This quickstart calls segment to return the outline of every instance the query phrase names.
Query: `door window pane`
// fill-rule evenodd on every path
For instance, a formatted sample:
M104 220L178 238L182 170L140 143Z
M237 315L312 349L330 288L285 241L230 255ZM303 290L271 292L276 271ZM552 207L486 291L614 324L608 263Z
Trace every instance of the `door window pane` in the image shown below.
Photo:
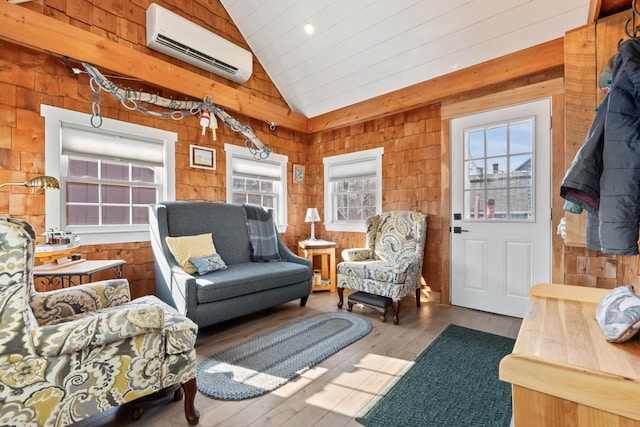
M482 130L469 132L468 137L468 149L466 150L467 158L470 159L477 159L485 157L484 136L484 129Z
M521 122L510 123L511 150L510 151L511 154L524 153L529 153L533 151L533 120L529 119Z
M519 188L510 190L510 194L509 198L510 202L510 215L509 219L516 220L533 220L532 212L533 196L531 188L527 187L525 188Z
M480 190L465 191L464 203L466 208L467 219L481 219L485 217L485 206L486 208L485 200L487 200L484 189Z
M509 210L508 209L507 189L491 189L487 191L486 207L487 205L487 219L507 219Z
M487 144L486 153L487 151L487 157L498 156L503 156L507 154L508 146L507 130L507 126L498 126L500 127L487 128L486 132Z
M532 172L533 154L533 117L500 124L493 124L482 129L475 128L465 132L466 156L464 160L464 218L476 220L534 221L533 191L534 193Z

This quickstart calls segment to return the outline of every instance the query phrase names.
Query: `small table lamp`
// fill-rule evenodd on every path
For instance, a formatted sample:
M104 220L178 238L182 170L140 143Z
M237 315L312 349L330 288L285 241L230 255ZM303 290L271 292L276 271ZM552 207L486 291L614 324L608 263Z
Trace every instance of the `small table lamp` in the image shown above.
M315 221L320 221L320 217L317 208L308 208L306 213L305 222L311 222L311 235L310 240L316 240L315 233Z

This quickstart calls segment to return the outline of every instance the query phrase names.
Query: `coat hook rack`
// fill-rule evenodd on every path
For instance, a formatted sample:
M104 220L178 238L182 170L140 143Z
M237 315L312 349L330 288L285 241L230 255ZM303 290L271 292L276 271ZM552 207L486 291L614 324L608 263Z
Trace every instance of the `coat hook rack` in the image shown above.
M637 0L632 0L632 9L633 15L626 21L625 26L625 33L629 38L633 39L637 38L640 31L640 26L636 25L636 18L640 18L640 11L638 8Z

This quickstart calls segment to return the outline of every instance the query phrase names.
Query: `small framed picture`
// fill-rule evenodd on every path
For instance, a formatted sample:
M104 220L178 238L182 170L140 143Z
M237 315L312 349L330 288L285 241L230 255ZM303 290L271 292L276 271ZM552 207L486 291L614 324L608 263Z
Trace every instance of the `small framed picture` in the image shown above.
M304 183L305 167L301 165L294 165L293 168L293 182L299 184Z
M216 170L216 150L211 148L204 147L195 145L190 145L190 167L194 168L198 168L212 170Z

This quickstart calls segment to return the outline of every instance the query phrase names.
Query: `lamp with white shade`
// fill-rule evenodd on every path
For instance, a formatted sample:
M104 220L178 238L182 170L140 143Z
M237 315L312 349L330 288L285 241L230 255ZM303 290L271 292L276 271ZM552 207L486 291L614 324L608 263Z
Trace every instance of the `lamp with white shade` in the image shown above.
M305 222L310 222L311 224L311 235L310 240L316 240L315 233L315 221L320 221L320 217L317 208L308 208L306 213Z

